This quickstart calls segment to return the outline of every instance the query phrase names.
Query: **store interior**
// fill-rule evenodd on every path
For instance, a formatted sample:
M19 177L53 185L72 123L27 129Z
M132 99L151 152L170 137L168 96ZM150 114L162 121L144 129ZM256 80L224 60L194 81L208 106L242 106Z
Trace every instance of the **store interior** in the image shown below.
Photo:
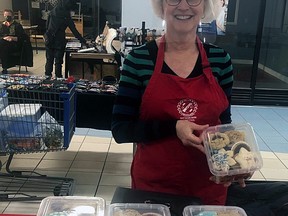
M249 122L253 125L263 161L263 168L255 172L251 181L288 181L288 149L287 145L288 135L288 104L287 93L288 89L287 62L287 42L288 4L286 0L284 4L270 0L258 0L252 1L230 0L227 17L226 34L221 35L199 32L199 36L224 48L231 54L234 66L234 94L232 98L232 122ZM117 144L113 138L110 129L110 118L115 92L109 92L103 89L91 90L86 98L82 97L79 101L87 100L85 105L79 105L81 122L76 120L76 128L68 148L60 151L21 152L14 155L13 160L9 162L9 154L1 153L0 158L1 163L0 178L0 214L14 214L37 215L41 202L45 197L54 196L57 188L63 181L72 182L73 186L68 186L68 193L59 190L66 195L103 198L108 206L112 200L117 187L131 188L130 168L135 146L131 143ZM124 0L80 0L78 4L78 10L74 11L73 18L78 30L86 39L94 42L105 30L105 25L109 22L109 28L117 30L117 36L113 41L113 54L118 51L124 55L132 49L163 34L159 20L150 18L137 20L128 27L122 11L128 11L123 6ZM58 0L1 0L0 9L11 8L15 11L21 11L21 24L28 26L38 26L27 31L33 48L33 67L20 67L16 66L9 69L10 74L21 74L29 76L44 76L45 54L45 47L43 37L45 30L45 18L46 14ZM121 64L114 60L108 62L72 60L68 66L64 59L63 74L66 66L69 71L69 75L78 81L84 79L92 85L102 83L104 77L115 77L117 82L120 75L119 68ZM6 176L8 164L10 170L22 173L36 172L52 178L36 178L28 181L24 178L11 178ZM261 19L265 26L258 27ZM71 39L71 34L67 31L67 38ZM281 16L273 16L281 11ZM91 95L97 95L91 99ZM154 20L157 24L153 25Z

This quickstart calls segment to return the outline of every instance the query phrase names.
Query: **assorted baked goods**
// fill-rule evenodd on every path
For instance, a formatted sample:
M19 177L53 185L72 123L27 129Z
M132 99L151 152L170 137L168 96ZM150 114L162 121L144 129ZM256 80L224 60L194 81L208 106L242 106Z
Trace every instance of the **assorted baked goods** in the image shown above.
M109 206L109 216L170 216L170 212L168 207L166 205L158 204L154 204L128 203L114 203Z
M243 209L239 207L234 206L230 206L202 205L192 205L184 207L183 216L247 216L247 215Z
M153 212L149 212L141 213L138 211L134 209L124 209L126 210L122 210L116 211L114 212L113 216L164 216L161 214Z
M241 214L236 210L228 210L226 211L204 211L200 213L195 215L196 216L242 216L242 214Z
M137 203L115 203L108 205L108 208L106 208L106 203L104 199L100 197L69 196L51 196L44 198L41 202L40 207L37 213L37 216L106 216L104 215L111 216L171 216L170 210L168 206L163 204ZM234 206L198 205L189 205L184 208L183 212L183 216L247 216L245 212L242 208Z
M37 216L104 216L105 209L106 207L106 203L104 199L100 197L73 196L48 196L41 201L40 206L37 213Z
M254 134L253 129L250 124L244 123L246 124L233 124L219 125L211 127L204 131L204 142L208 164L210 169L211 173L217 176L234 175L252 172L261 168L263 163L260 153L258 149L257 142Z

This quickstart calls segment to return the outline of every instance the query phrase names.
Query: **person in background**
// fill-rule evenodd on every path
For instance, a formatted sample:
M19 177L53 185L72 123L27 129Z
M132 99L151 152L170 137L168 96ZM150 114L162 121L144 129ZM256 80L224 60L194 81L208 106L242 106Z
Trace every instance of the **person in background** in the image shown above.
M123 63L118 91L113 108L111 130L116 143L138 143L131 167L132 188L149 191L160 192L184 196L199 197L204 204L224 205L226 200L227 188L231 183L232 179L216 179L209 170L200 133L209 126L231 123L231 115L230 104L233 81L233 69L230 56L224 49L211 44L202 43L196 34L197 28L202 18L211 17L213 5L212 0L152 0L153 8L157 15L166 22L166 30L164 36L132 50L126 57ZM245 187L244 176L239 176L238 181L241 186Z
M225 31L226 31L225 27L226 17L226 4L225 0L217 0L216 4L215 5L215 14L216 18L217 34L220 35L225 35Z
M0 56L2 67L2 74L6 74L8 73L7 69L9 64L9 58L10 54L11 54L20 50L21 50L22 40L23 37L25 33L23 28L22 25L14 20L14 12L10 9L5 9L4 12L4 20L1 25L0 28Z
M57 78L62 78L62 68L63 60L66 44L65 31L67 27L69 27L74 36L81 42L83 47L87 46L86 45L86 41L77 30L74 22L71 16L70 12L77 7L76 0L59 0L55 8L52 9L49 14L48 19L46 23L46 32L44 36L45 42L46 52L46 56L45 75L51 77L52 75L54 61L55 63L55 74Z

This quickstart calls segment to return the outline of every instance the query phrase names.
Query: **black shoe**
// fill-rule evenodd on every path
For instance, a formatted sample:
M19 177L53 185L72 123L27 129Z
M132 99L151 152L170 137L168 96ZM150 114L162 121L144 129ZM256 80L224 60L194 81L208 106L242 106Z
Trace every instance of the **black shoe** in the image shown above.
M8 70L7 69L3 69L2 72L2 74L8 74Z

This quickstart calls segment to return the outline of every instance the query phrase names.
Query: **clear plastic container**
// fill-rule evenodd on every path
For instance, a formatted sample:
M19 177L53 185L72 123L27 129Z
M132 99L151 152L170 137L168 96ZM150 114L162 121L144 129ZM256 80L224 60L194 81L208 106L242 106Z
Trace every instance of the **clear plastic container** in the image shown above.
M194 206L190 205L192 206L186 206L183 211L183 216L226 216L247 216L247 215L243 209L239 207L233 206L218 206L208 205L198 206Z
M248 123L244 123L240 124L227 124L214 126L210 127L203 132L203 140L207 159L210 171L213 175L218 176L231 176L253 172L262 168L263 162L258 146L256 138L252 126Z
M114 203L109 206L108 216L113 216L170 216L170 212L168 207L164 205L160 204L148 204L138 203Z
M44 198L41 202L40 206L37 213L37 216L105 216L105 212L106 204L104 199L99 197L72 196L49 196L51 197Z

